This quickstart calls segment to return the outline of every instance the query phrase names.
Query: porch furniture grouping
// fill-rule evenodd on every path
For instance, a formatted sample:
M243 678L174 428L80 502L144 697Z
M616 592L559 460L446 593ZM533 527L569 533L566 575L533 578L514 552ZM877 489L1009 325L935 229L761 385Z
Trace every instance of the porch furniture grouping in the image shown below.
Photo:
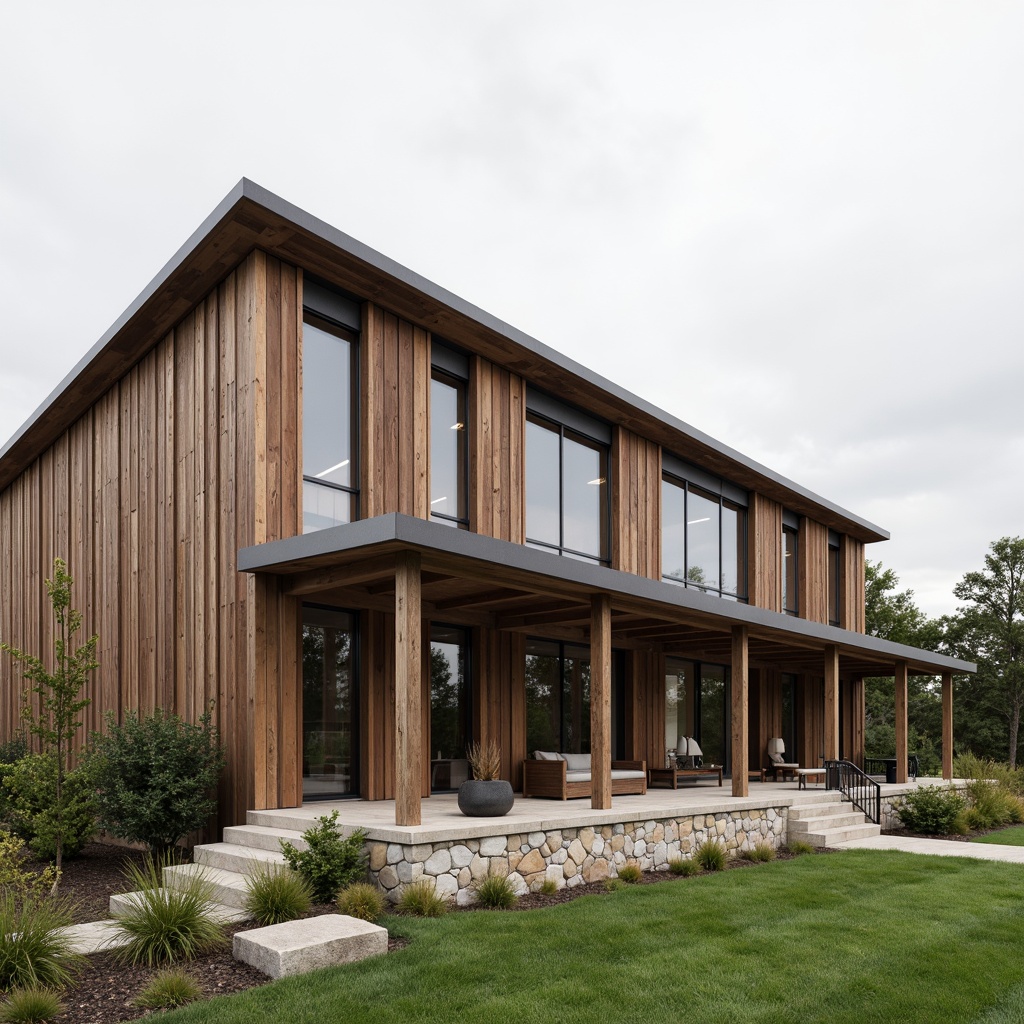
M523 761L523 797L547 797L564 800L572 798L590 797L592 793L592 783L590 754L578 754L555 752L535 751L535 757ZM641 760L611 761L611 795L644 794L647 790L646 762Z
M648 768L648 785L652 787L659 786L665 786L674 790L679 788L680 781L690 778L696 783L703 777L717 778L719 787L723 786L723 771L721 765L695 768Z

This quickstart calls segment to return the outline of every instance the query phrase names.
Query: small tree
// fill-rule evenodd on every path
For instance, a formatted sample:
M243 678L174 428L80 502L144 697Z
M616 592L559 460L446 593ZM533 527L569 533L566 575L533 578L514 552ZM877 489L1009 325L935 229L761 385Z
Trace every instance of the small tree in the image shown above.
M134 711L127 712L123 724L118 725L111 714L107 715L107 735L95 739L99 765L96 771L97 795L101 824L123 840L146 843L154 854L162 858L182 838L205 824L216 808L215 790L225 763L224 750L208 710L195 725L158 708L151 716L140 716Z
M72 639L81 629L82 614L71 607L71 590L73 581L62 558L54 561L53 579L45 581L56 622L53 669L50 673L40 658L2 643L0 648L25 666L24 676L32 684L26 691L22 715L33 734L39 737L44 750L53 753L56 761L55 801L54 806L56 820L55 857L58 881L62 867L64 822L66 811L64 783L68 770L74 732L81 727L81 712L92 701L79 696L88 677L98 666L95 656L98 638L95 634L79 648L73 650ZM39 697L39 713L34 712L31 699L33 694Z

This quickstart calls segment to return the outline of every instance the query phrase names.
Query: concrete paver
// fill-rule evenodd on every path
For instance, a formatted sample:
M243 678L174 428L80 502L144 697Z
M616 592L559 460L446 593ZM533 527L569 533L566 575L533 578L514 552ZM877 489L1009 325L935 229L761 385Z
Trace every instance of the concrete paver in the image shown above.
M858 839L832 844L839 849L860 849L893 850L936 856L959 857L1024 864L1024 847L900 836L881 835L876 837Z

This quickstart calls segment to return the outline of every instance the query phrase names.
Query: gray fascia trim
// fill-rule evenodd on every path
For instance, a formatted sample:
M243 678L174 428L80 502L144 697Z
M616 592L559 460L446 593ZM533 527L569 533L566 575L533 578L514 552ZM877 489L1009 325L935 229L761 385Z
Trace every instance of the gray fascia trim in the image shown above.
M0 461L28 430L60 397L68 386L157 291L171 275L242 199L246 199L289 221L377 270L420 292L609 394L674 430L684 434L729 460L886 540L890 537L889 532L757 462L612 382L579 363L430 281L255 183L243 177L102 337L77 364L0 451Z
M760 627L889 658L928 665L937 672L975 673L975 664L874 637L744 604L730 602L689 589L465 531L458 531L417 518L395 513L238 550L238 572L272 572L292 562L391 543L429 551L471 558L494 566L496 584L507 567L576 584L600 592L652 601L722 618L724 628L734 624Z

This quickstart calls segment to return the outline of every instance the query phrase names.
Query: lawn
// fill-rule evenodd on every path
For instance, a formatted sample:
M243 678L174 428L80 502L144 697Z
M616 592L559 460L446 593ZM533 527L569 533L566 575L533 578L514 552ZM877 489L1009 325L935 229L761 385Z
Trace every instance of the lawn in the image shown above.
M571 1024L596 1021L695 1022L743 1021L747 1024L967 1022L1002 1024L1019 1020L1024 1000L1024 869L1006 864L873 851L848 851L622 890L543 910L452 914L438 920L388 919L391 930L410 937L410 946L384 957L311 974L187 1008L161 1018L162 1024L250 1024L253 1020L311 1024L325 1021L520 1024Z
M971 839L971 842L1016 846L1024 846L1024 825L1017 825Z

